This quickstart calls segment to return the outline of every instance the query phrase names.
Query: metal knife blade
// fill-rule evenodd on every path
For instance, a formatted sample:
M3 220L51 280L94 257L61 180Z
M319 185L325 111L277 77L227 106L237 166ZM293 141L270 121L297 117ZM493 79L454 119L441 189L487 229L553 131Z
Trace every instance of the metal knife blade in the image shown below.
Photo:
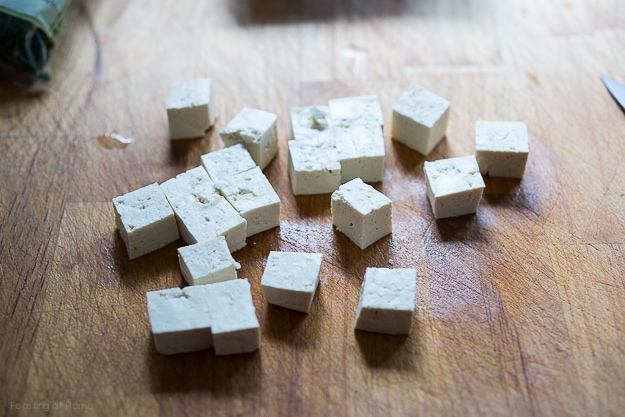
M625 85L622 84L602 73L601 79L604 84L610 93L620 106L625 112Z

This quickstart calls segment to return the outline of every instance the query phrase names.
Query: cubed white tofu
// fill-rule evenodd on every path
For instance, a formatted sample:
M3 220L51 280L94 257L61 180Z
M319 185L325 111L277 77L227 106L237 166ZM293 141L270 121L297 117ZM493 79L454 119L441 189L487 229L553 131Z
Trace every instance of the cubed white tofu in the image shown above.
M384 124L382 112L377 96L372 95L366 96L358 96L341 98L329 100L329 108L330 116L334 125L345 127L360 126L365 126L369 127L374 126L381 128Z
M116 223L121 237L125 244L129 258L134 259L164 246L180 238L173 210L156 182L121 196L117 197L112 200L116 216Z
M307 313L309 312L318 284L323 254L313 253L284 252L271 251L261 280L262 289L268 303Z
M365 274L356 315L355 329L387 334L408 334L412 324L415 305L416 279L416 269L409 269L367 268Z
M196 285L209 284L238 278L236 270L240 268L240 264L234 260L229 250L225 237L220 236L204 241L191 245L178 248L178 255L182 273L183 276L189 285Z
M384 172L384 164L385 150L383 134L379 126L356 125L346 128L339 127L335 128L336 145L341 166L341 183L345 183L359 177L365 182L378 182L383 180Z
M294 195L300 195L321 194L330 193L336 190L341 184L341 164L338 158L337 148L334 141L320 141L293 140L288 141L289 157L289 162L288 169L292 190Z
M392 232L392 201L369 185L358 178L340 186L332 195L331 202L332 222L338 230L344 233L360 248L364 249L376 241Z
M182 139L200 137L215 123L215 106L213 102L212 87L212 80L204 78L170 84L167 102L167 112L169 124L170 139Z
M179 175L160 185L162 189L174 210L180 233L187 244L193 244L220 236L225 236L231 253L244 247L247 233L247 223L229 203L226 199L217 193L212 182L204 168L200 166Z
M247 171L232 176L216 183L216 187L234 208L239 212L241 216L247 220L247 237L270 229L279 226L280 222L280 199L259 166Z
M475 213L482 196L485 185L479 170L478 162L473 154L469 156L443 159L431 162L424 161L424 169L427 195L431 205L435 218L439 219Z
M237 144L232 146L202 155L201 160L203 165L210 177L214 182L248 170L257 166L247 149L241 144Z
M239 143L243 144L250 153L257 165L264 169L268 165L278 152L278 145L276 125L277 115L272 113L256 109L248 108L243 108L227 125L219 134L226 147L232 146Z
M149 319L156 349L160 354L174 354L201 350L213 347L213 338L211 330L211 319L208 307L208 297L207 286L201 285L182 289L174 288L147 292L147 306Z
M260 347L261 339L260 328L252 298L250 285L247 279L236 279L207 285L208 297L208 307L211 319L213 340L216 355L227 355L254 351Z
M529 151L529 144L527 128L524 122L507 121L503 122L485 121L477 121L475 132L475 155L482 174L497 177L522 178L528 157Z
M449 117L450 102L419 86L412 83L393 106L392 133L392 138L414 150L424 155L429 154L443 138L445 134Z
M291 107L289 111L290 115L292 139L297 140L301 140L314 141L326 139L331 136L332 128L332 124L328 106L307 106L305 107Z

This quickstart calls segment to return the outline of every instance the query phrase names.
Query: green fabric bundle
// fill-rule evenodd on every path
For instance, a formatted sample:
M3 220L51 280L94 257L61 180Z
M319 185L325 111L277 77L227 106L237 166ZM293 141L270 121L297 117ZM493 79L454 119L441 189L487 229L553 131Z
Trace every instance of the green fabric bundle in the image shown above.
M0 75L9 79L13 82L32 91L41 91L46 89L51 79L47 69L47 63L54 44L53 38L62 23L68 0L0 0Z

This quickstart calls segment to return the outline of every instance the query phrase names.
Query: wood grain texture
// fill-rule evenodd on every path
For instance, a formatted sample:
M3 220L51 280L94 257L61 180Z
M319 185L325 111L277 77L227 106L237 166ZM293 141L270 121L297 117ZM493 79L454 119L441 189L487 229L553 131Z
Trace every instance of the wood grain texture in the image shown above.
M625 116L598 80L602 71L625 82L625 7L620 0L573 0L550 2L531 0L311 1L265 0L152 2L120 0L76 0L52 58L53 82L49 92L34 98L5 83L0 84L0 362L0 407L3 415L41 415L43 410L17 410L15 404L50 404L50 415L250 415L619 416L625 408L625 137ZM277 113L281 150L265 172L282 200L281 226L248 239L248 246L233 255L243 265L238 276L249 277L264 339L260 352L219 358L211 351L165 357L155 353L147 319L145 291L184 285L175 254L180 241L131 262L115 227L110 199L155 181L161 182L200 163L200 155L223 147L216 133L245 105ZM293 197L287 175L288 106L323 104L330 98L377 93L383 106L387 157L384 181L374 185L394 201L394 233L362 251L331 226L329 195ZM529 127L531 155L522 181L486 178L486 190L477 215L435 221L428 205L422 171L423 161L471 154L475 120L525 120ZM395 337L353 331L353 322L365 267L387 267L391 258L394 266L418 269L416 313L409 336ZM409 82L416 82L452 101L447 138L425 158L390 139L391 107ZM309 315L267 305L258 283L271 249L323 253L322 280ZM203 139L169 142L164 104L169 82L203 76L213 78L220 118ZM124 148L102 146L97 136L113 132L137 138ZM66 410L69 403L86 409Z

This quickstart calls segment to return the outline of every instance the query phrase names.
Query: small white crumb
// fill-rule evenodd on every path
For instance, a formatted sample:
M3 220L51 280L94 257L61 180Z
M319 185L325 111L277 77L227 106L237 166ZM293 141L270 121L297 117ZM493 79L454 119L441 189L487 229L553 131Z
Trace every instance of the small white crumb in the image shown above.
M388 262L388 264L393 265L394 265L394 260L393 259L389 259Z

